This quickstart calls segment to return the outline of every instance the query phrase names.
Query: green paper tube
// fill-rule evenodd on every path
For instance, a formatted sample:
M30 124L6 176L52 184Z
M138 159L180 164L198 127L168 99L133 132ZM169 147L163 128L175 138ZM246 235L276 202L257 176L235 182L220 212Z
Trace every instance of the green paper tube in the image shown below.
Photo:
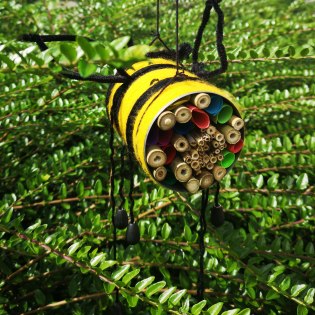
M218 113L217 118L217 122L221 123L219 124L224 124L228 122L231 118L233 114L233 109L230 105L224 104L222 107L221 111Z
M223 157L224 157L220 164L222 167L227 168L228 168L234 163L235 159L235 154L227 150L225 150L221 153L223 153Z

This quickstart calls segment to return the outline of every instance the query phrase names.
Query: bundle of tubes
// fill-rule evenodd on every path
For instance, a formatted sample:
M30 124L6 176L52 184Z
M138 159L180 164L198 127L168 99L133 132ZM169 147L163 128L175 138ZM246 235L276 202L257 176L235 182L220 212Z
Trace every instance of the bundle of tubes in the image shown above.
M199 93L185 97L175 102L160 114L151 128L146 141L146 159L155 180L170 188L181 187L190 193L195 193L210 186L216 181L221 181L234 163L243 147L242 130L244 126L244 122L232 104L222 97L216 94Z

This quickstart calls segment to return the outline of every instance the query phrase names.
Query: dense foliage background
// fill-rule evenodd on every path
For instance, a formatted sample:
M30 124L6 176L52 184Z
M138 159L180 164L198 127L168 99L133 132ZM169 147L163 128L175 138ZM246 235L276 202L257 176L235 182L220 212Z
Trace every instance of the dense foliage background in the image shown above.
M155 0L150 0L18 1L13 0L0 2L0 275L0 314L108 314L114 299L115 286L121 289L121 300L128 314L294 314L315 314L314 195L314 154L315 148L314 119L314 57L314 1L298 0L224 0L221 4L226 16L225 42L230 62L228 71L213 82L234 94L243 106L247 124L246 146L239 162L223 182L220 200L226 210L226 221L222 227L215 228L208 222L205 259L206 273L205 301L197 302L196 293L199 261L198 238L198 213L202 196L180 195L158 187L146 179L140 171L134 170L135 213L141 229L141 243L134 246L125 247L125 231L119 232L118 261L113 261L111 212L109 202L109 153L108 142L109 126L104 105L107 85L69 80L59 75L60 63L75 67L79 64L80 74L87 75L96 70L110 74L115 66L126 66L131 59L141 57L147 46L137 46L129 50L124 49L125 38L108 45L112 40L131 35L135 45L149 43L155 28ZM51 49L43 55L35 45L16 41L20 34L37 32L44 34L77 34L98 40L98 48L87 46L84 41L70 44L50 44ZM193 43L205 1L182 1L180 5L180 40ZM162 37L171 47L175 47L175 19L174 1L163 0L161 10ZM215 20L214 16L203 41L201 59L212 69L218 66L215 50ZM115 193L117 197L121 171L117 168ZM118 153L122 142L117 138L115 144ZM125 180L125 194L129 189L129 181ZM211 194L207 220L213 199ZM51 62L52 54L58 62Z

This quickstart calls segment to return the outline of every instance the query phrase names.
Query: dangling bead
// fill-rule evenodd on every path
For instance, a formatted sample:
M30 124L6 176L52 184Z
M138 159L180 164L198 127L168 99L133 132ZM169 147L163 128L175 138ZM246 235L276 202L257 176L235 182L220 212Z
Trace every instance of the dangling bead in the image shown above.
M214 226L219 227L224 223L224 212L223 208L219 203L218 205L214 205L212 209L211 210L211 222Z
M125 229L128 225L128 215L125 209L121 208L122 209L118 209L114 217L114 226L118 229Z
M133 222L135 223L130 223L127 228L126 236L126 240L128 245L133 245L137 244L140 240L140 231L137 223Z
M109 310L109 314L114 315L125 315L124 309L123 305L119 302L115 301L113 305L111 306Z

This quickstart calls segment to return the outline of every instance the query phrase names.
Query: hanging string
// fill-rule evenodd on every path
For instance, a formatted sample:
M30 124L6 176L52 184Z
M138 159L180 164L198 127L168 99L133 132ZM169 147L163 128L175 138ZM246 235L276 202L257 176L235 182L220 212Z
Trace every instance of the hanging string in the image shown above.
M153 39L149 45L153 45L156 40L160 41L163 46L169 51L171 51L162 39L160 33L160 1L158 0L156 2L156 31L154 39Z
M207 78L223 73L227 70L228 64L225 47L223 43L223 35L224 19L224 15L218 4L218 0L207 0L205 7L201 24L198 30L197 35L195 39L192 57L193 64L192 67L192 71L198 75ZM210 18L210 13L213 6L218 18L216 30L216 46L217 50L220 60L220 68L212 71L207 71L203 70L204 64L198 62L199 51L201 42L205 28L208 23Z
M176 71L177 69L176 74L178 74L179 70L179 0L176 0Z
M220 186L220 182L217 182L216 190L215 195L214 203L216 207L220 206L219 201Z
M205 213L207 206L208 203L209 189L207 189L202 191L201 209L200 216L200 220L199 241L199 248L200 252L199 263L199 272L198 281L197 292L197 296L199 300L202 300L204 295L204 258L205 248L204 239L204 235L206 231L206 222Z
M121 200L119 208L123 208L123 207L125 203L125 198L123 188L124 188L125 170L125 159L124 161L125 156L125 152L126 150L124 145L123 145L121 150L120 157L120 177L119 192L120 200Z
M130 205L129 207L130 215L130 222L133 223L134 223L134 212L133 214L134 206L134 201L133 194L134 186L133 171L133 162L132 155L129 151L129 177L130 185L128 197Z
M111 151L110 156L110 199L112 214L112 222L114 222L116 205L114 194L115 174L115 164L114 153L115 155L114 146L114 131L112 115L110 115L110 133L109 146ZM117 258L116 247L117 235L117 231L114 223L113 225L113 252L114 260L118 259Z

